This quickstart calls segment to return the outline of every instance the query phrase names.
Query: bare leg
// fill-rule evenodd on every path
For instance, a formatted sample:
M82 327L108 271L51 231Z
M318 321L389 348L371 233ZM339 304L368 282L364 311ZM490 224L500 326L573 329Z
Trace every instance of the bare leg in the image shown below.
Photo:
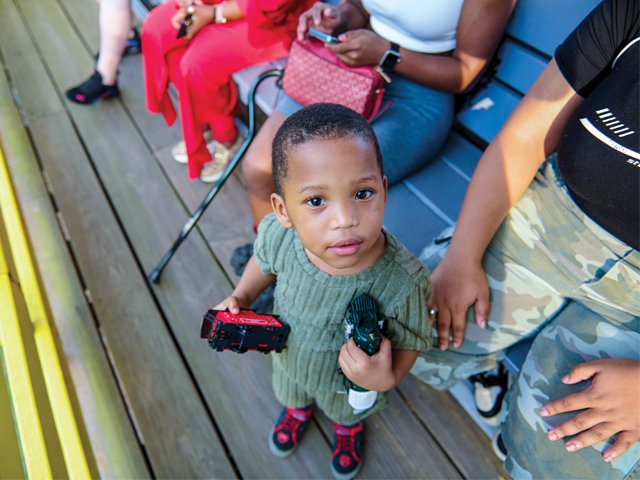
M275 111L266 121L251 144L242 163L242 168L247 187L250 205L255 226L263 219L271 210L270 196L274 189L272 177L271 154L272 141L277 131L287 117Z
M111 85L115 84L117 76L117 71L131 28L131 22L132 18L131 9L131 0L101 0L99 12L100 46L99 55L96 70L101 74L104 85Z

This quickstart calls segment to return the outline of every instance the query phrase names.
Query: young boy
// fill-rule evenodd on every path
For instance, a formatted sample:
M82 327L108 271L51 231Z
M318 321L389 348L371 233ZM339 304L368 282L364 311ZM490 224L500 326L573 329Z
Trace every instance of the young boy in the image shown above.
M427 269L381 227L387 199L387 180L383 173L381 153L373 130L361 116L347 108L332 104L316 104L300 110L285 121L274 139L272 156L275 193L271 197L273 212L260 223L254 254L233 293L215 308L229 308L234 314L242 307L248 307L263 290L277 279L274 297L276 313L292 327L287 347L280 355L273 355L273 384L276 396L285 407L270 437L270 445L274 454L283 457L292 453L312 416L314 403L334 422L335 440L331 466L335 478L352 478L359 471L362 461L362 419L387 405L386 395L380 393L375 404L365 411L355 411L348 403L343 377L337 370L338 361L346 376L356 384L373 391L385 392L395 387L411 368L418 354L430 346L431 338L426 309L430 288ZM353 375L350 366L365 354L351 340L345 345L343 324L349 303L363 292L375 300L379 314L386 319L385 336L372 364L389 365L388 358L392 357L391 368L370 369L370 374Z

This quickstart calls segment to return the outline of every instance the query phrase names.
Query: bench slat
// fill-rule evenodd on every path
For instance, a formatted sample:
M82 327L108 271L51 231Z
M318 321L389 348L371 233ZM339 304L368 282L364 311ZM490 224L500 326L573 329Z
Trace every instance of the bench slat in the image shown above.
M524 95L535 81L547 64L548 60L512 41L506 40L498 53L500 63L497 68L496 78L518 91L520 94Z
M478 93L469 106L459 112L455 123L488 144L497 134L508 117L519 101L521 97L499 84L494 82L489 84L487 88Z
M507 29L509 35L551 57L556 47L601 0L540 0L530 1L522 0L517 3Z

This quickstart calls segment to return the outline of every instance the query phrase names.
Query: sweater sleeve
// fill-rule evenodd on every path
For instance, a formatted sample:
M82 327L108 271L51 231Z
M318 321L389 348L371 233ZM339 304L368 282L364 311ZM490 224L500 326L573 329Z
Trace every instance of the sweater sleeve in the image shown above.
M288 230L280 224L272 212L264 218L260 223L258 227L258 234L254 246L254 257L261 271L267 275L272 274L277 275L282 263L282 247L285 246Z
M428 321L427 308L427 301L431 294L431 287L427 275L425 274L418 284L414 286L404 302L400 303L395 309L393 318L389 318L385 333L385 335L391 341L393 349L412 350L424 352L428 350L432 344L432 330Z

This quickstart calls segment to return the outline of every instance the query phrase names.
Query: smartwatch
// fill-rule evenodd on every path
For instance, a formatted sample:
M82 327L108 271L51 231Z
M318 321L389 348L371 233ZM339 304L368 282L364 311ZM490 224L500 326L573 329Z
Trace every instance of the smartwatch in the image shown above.
M400 50L400 46L396 43L391 42L391 47L385 52L376 69L379 74L389 83L391 82L390 74L398 62L399 63L401 61Z

